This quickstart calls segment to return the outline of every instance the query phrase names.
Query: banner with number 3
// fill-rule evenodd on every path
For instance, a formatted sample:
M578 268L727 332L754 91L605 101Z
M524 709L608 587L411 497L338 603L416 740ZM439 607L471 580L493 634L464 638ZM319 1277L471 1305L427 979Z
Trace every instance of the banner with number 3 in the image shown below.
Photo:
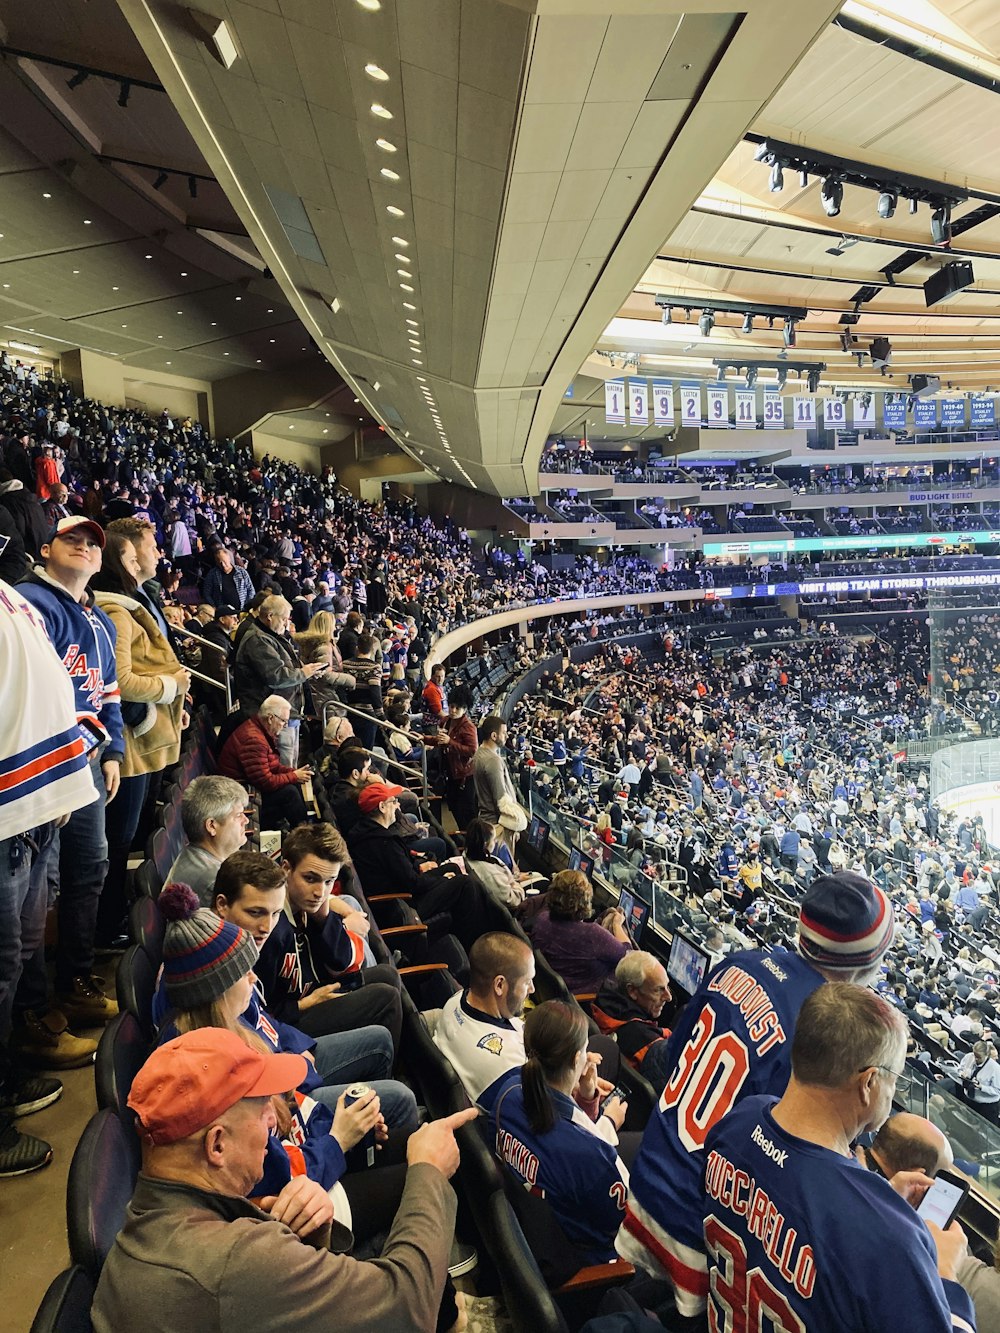
M634 425L647 426L649 422L648 386L647 380L630 380L628 382L628 398L630 422Z

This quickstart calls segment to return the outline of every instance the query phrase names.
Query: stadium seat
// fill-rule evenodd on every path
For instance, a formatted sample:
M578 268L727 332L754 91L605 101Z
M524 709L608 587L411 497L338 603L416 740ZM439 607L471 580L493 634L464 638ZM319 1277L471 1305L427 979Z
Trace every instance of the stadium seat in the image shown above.
M158 896L163 884L163 878L152 859L145 859L135 871L133 877L133 886L136 893L154 900Z
M116 994L120 1010L129 1012L134 1016L141 1031L152 1041L153 1035L152 1007L157 970L149 956L141 945L132 945L123 956L116 974Z
M97 1108L113 1110L120 1116L123 1124L131 1125L132 1114L127 1107L127 1100L133 1080L150 1053L151 1042L141 1029L134 1015L126 1010L120 1013L104 1029L96 1052L95 1073Z
M133 943L141 945L154 961L161 958L164 932L166 923L153 897L143 894L137 898L129 912L129 934Z
M419 1089L421 1099L432 1118L440 1118L469 1103L459 1078L451 1063L435 1044L425 1019L415 1006L404 1001L403 1010L403 1039L401 1043L405 1061Z
M105 1108L97 1112L88 1123L73 1155L67 1186L67 1228L71 1260L82 1267L96 1285L105 1259L125 1219L126 1209L134 1189L140 1166L139 1140L131 1126L126 1127L112 1109Z
M154 862L162 884L166 882L170 868L176 858L172 852L169 836L163 827L156 829L150 838L146 848L146 859Z
M81 1266L75 1265L58 1274L49 1285L31 1325L30 1333L93 1333L90 1313L96 1285Z

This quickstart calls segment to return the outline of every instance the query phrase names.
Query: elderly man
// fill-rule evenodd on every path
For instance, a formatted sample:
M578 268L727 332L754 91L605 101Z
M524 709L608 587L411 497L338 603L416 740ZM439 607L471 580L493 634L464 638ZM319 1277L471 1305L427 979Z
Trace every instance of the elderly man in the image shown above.
M907 1112L900 1112L885 1121L869 1147L857 1149L857 1156L863 1165L889 1179L901 1171L921 1170L932 1178L940 1171L950 1170L954 1164L953 1150L943 1131L926 1118Z
M222 775L253 787L261 793L261 826L273 829L285 824L291 829L306 819L308 810L300 788L312 777L312 769L307 767L292 768L282 763L276 742L289 721L291 708L287 700L277 695L270 695L263 702L257 716L245 720L226 740L218 759L218 769Z
M966 1237L956 1222L945 1232L918 1217L913 1209L932 1183L923 1171L898 1171L889 1182L860 1166L851 1145L862 1132L879 1128L887 1118L905 1057L906 1022L886 1001L863 987L837 982L817 988L801 1006L792 1043L790 1080L780 1100L765 1096L746 1098L708 1134L700 1211L708 1260L708 1289L712 1327L760 1328L762 1315L770 1327L786 1329L928 1330L974 1329L972 1304L955 1275L966 1253Z
M670 1029L659 1024L659 1020L664 1006L671 996L667 975L662 963L651 953L636 950L626 954L618 964L613 975L602 983L592 1008L593 1016L602 1032L615 1038L624 1058L644 1075L658 1093L662 1091L668 1075L665 1060Z
M261 603L255 620L240 638L234 657L235 690L240 703L241 715L245 718L255 716L268 695L277 694L288 700L293 711L301 713L304 700L303 685L312 677L329 669L327 663L300 664L295 649L286 636L291 612L290 603L282 596L270 596ZM284 763L295 768L298 744L298 719L293 724L283 729L278 749Z
M239 782L225 776L207 775L194 779L185 790L181 805L182 828L189 842L170 868L165 881L186 883L196 892L203 906L212 906L215 879L222 862L246 844L248 792Z
M448 1182L460 1160L453 1132L478 1114L472 1109L421 1127L407 1142L407 1179L389 1236L378 1262L361 1263L343 1252L352 1243L349 1231L334 1221L328 1192L304 1175L296 1176L277 1195L250 1202L246 1196L261 1178L266 1144L276 1121L271 1098L293 1091L306 1075L306 1058L292 1054L263 1054L224 1029L202 1029L184 1034L154 1051L134 1081L128 1104L136 1113L142 1141L143 1167L123 1228L105 1263L91 1315L95 1333L155 1323L162 1333L230 1333L256 1327L419 1330L431 1333L438 1325L454 1228L456 1202Z

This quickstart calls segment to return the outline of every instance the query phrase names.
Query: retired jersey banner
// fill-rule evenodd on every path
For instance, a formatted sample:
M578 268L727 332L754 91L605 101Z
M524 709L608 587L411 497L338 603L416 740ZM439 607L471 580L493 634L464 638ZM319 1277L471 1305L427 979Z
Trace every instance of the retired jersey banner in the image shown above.
M605 416L606 424L614 424L621 425L625 424L625 388L624 381L620 379L605 381Z
M702 422L702 407L701 382L682 382L680 389L680 416L681 424L687 426L700 426Z
M883 399L883 423L886 429L897 430L906 430L907 396L903 394L896 394L886 393Z
M739 427L755 427L758 420L756 390L752 388L737 388L735 390L735 424Z
M914 403L914 425L916 429L921 430L931 429L937 426L938 418L937 399L921 399L917 398Z
M653 417L655 425L674 425L673 382L668 380L653 380L652 386L653 392Z
M793 399L793 427L799 429L809 429L816 426L816 399L810 395L796 395Z
M707 402L706 415L706 422L709 427L729 427L729 392L728 387L725 383L708 384L706 391Z
M874 394L855 395L852 405L853 413L853 424L855 428L873 428L876 424L876 408Z
M644 380L634 380L630 379L627 383L629 416L631 424L635 425L648 426L649 420L648 382Z
M973 428L993 426L996 422L995 400L993 396L973 395L970 400L970 423Z
M837 396L830 395L821 399L824 425L829 429L841 429L845 427L847 418L845 400Z
M784 416L784 401L777 389L766 388L764 392L763 405L763 422L765 428L784 428L785 423Z
M941 400L941 425L947 427L965 427L965 398L947 398Z

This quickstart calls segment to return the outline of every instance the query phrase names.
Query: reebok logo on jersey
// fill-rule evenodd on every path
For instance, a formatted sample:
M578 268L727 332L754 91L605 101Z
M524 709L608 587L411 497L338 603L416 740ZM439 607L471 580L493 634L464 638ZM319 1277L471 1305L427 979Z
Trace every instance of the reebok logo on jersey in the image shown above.
M756 1125L751 1135L752 1141L761 1149L764 1154L772 1159L776 1165L783 1168L787 1157L787 1151L779 1149L770 1139L765 1136L760 1126Z
M778 980L784 982L787 978L787 973L782 970L771 958L765 958L761 965L771 972Z

